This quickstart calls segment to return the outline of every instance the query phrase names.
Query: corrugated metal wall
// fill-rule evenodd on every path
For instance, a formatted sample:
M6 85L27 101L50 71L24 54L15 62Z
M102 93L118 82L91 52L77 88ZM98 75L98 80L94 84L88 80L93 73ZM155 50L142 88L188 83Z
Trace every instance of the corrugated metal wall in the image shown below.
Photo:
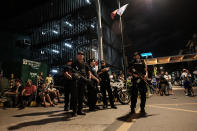
M31 35L32 51L32 60L44 62L48 64L52 67L62 65L64 65L69 58L75 59L76 53L79 51L83 51L85 54L85 60L88 60L90 58L98 58L98 52L97 29L97 17L96 6L93 0L50 0L50 1L28 13L27 12L28 16L32 16L31 20L33 20L31 30L29 30ZM105 60L110 64L119 67L122 65L121 60L121 55L120 51L121 47L120 40L117 36L112 33L109 20L110 18L110 10L106 8L102 19L103 30L104 56ZM101 7L103 11L106 7L102 1Z
M93 4L92 4L91 0L52 0L43 6L33 11L32 13L36 13L41 17L37 23L41 23L40 25L36 25L32 28L31 32L32 46L32 59L38 61L46 62L50 65L55 66L65 64L69 58L75 58L76 52L80 51L84 51L86 55L85 59L88 59L93 56L91 55L93 51L97 50L97 45L91 43L93 40L97 39L96 31L97 23L96 15L96 11ZM33 17L38 18L38 15ZM92 47L90 50L90 46Z

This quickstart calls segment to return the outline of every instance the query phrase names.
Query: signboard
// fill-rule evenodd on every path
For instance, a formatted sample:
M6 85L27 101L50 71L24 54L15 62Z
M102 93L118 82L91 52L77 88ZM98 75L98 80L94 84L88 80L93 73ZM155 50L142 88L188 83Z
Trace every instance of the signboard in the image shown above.
M23 85L25 85L27 80L30 79L31 79L34 85L37 85L37 78L41 71L42 73L43 71L43 75L45 79L47 75L47 70L48 70L47 66L48 65L40 62L31 61L26 59L23 59L23 62L21 72L21 79L23 83Z
M150 52L146 53L142 53L140 54L143 58L144 57L152 56L152 53Z

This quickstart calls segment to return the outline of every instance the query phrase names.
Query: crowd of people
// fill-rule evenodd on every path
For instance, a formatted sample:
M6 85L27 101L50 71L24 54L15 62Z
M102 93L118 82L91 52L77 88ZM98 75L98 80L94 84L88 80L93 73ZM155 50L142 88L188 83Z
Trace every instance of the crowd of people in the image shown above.
M57 105L57 103L56 101L60 102L60 95L58 90L54 88L54 85L53 80L51 74L45 79L43 77L43 72L41 72L39 76L37 78L37 83L35 86L32 82L32 80L28 79L25 86L23 88L23 85L20 79L15 79L15 86L12 87L12 88L5 92L5 95L11 100L12 104L9 105L13 107L25 108L27 106L31 106L29 105L35 106L35 104L45 106L43 107L47 107L47 102L51 105L49 106L53 106Z
M153 85L152 86L152 88L150 88L150 92L153 94L155 93L162 96L162 95L166 94L164 95L175 95L172 87L172 76L166 71L167 72L161 71L161 73L157 73L156 75L153 75L152 79L149 79L149 84ZM179 79L180 79L181 83L181 84L184 88L184 92L186 96L194 96L194 91L192 85L193 87L192 80L192 76L188 69L183 69L182 73ZM156 66L155 68L157 69Z
M131 80L131 85L129 90L131 102L131 114L134 114L136 106L139 91L140 95L141 102L140 107L141 109L140 112L145 114L145 110L147 87L151 88L150 89L150 93L155 93L159 95L175 95L171 84L172 79L171 75L167 72L161 71L161 74L153 72L152 78L148 78L148 73L147 66L144 61L140 56L139 52L135 52L133 56L133 60L130 62L128 70L128 76L126 79L122 70L117 78L115 72L112 72L111 76L109 75L110 67L107 66L104 60L101 61L101 67L96 72L95 67L95 59L89 59L87 63L84 60L84 52L78 52L75 61L69 59L64 67L63 71L64 101L64 111L72 110L72 116L85 115L85 113L83 110L83 104L86 90L87 92L87 104L89 108L89 111L95 111L101 109L97 104L98 85L100 85L100 89L102 96L103 105L102 109L108 108L108 97L111 108L115 109L117 108L114 103L114 98L111 87L110 82L110 78L114 79L118 79L124 82L128 79ZM43 77L43 73L41 72L37 79L36 85L33 85L31 80L27 80L26 86L23 87L20 80L18 79L15 80L15 86L9 90L5 93L13 101L13 105L18 107L23 108L36 102L37 105L40 105L45 107L49 106L53 107L60 102L60 93L58 89L54 88L54 81L50 73L46 78ZM181 78L183 82L185 95L190 95L194 96L194 93L191 82L191 75L188 70L184 69ZM155 70L157 69L155 66Z

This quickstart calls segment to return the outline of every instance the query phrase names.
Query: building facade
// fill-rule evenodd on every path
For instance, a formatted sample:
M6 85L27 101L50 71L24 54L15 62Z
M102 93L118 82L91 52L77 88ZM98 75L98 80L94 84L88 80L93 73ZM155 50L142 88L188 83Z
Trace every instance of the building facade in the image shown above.
M25 25L27 23L29 24L25 30L29 37L31 45L31 60L47 63L51 68L60 66L65 64L67 60L71 58L75 59L77 51L83 51L85 54L85 60L93 58L99 59L98 26L98 22L96 4L95 0L52 0L28 12L20 17L26 17ZM110 13L117 7L116 0L112 1L113 5L102 0L100 0L102 20L103 44L103 49L104 59L111 65L118 68L122 66L121 48L121 44L120 37L112 31L111 26L113 22L110 18Z

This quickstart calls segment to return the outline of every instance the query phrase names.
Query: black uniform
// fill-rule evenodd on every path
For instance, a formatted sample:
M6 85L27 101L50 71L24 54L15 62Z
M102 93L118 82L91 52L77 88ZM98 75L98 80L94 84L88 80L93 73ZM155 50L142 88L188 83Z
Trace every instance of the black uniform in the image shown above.
M79 115L82 111L82 107L84 95L86 82L84 79L80 78L79 79L77 78L76 77L73 88L72 89L72 98L71 98L73 106L73 113L76 113L76 111ZM81 74L79 76L81 75L86 78L87 78L89 69L87 65L84 62L80 63L79 61L75 61L74 63L73 61L72 68L77 71L78 71L78 74Z
M99 76L101 79L100 84L101 90L103 97L103 101L104 107L107 107L108 103L107 105L106 92L107 91L108 93L111 107L115 107L114 104L114 99L111 88L110 84L110 80L109 76L108 71L104 71L106 72L102 72ZM101 72L102 69L106 68L106 66L102 66L101 69L98 70L98 72Z
M69 109L69 104L71 109L72 107L72 106L70 102L71 95L71 91L73 86L73 80L68 78L65 76L64 77L65 81L64 79L64 102L65 100L64 110L68 111ZM72 67L67 65L67 66L64 67L64 73L67 72L69 73L72 72L71 69Z
M88 93L88 100L89 110L95 110L97 99L97 91L98 93L97 85L97 81L93 79L91 80L92 82L92 84L87 85ZM89 69L92 74L96 77L98 78L98 76L94 68L89 66Z
M131 93L131 112L135 111L137 100L138 94L138 90L140 93L141 97L141 101L140 108L141 106L141 111L144 111L146 100L146 95L147 89L146 84L143 79L139 77L134 77L133 75L133 81L132 79L133 85L133 86L130 93ZM138 75L142 77L144 77L144 76L146 73L145 69L145 65L144 61L139 59L140 60L136 60L134 59L131 63L129 70L132 74L134 74Z

